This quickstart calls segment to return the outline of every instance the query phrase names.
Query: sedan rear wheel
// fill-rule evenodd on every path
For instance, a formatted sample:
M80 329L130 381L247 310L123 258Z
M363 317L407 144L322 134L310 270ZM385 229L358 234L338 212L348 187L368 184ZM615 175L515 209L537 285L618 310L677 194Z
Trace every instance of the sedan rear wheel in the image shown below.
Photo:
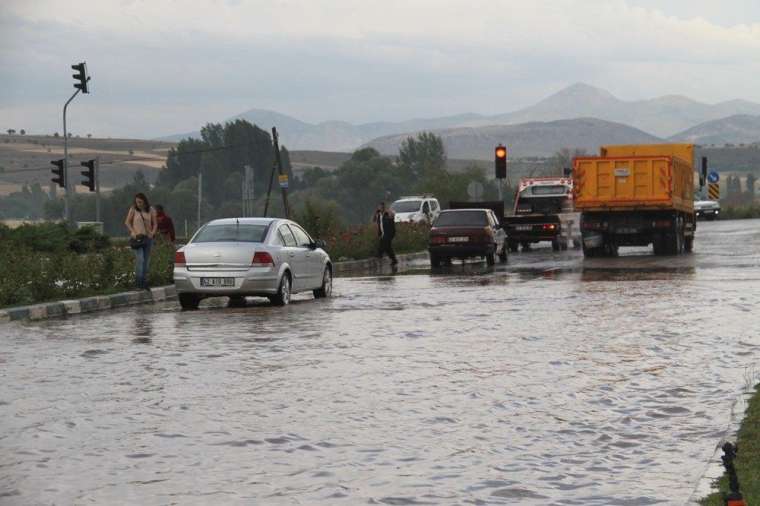
M268 297L270 301L273 305L280 306L284 306L289 304L291 295L291 286L290 275L286 272L282 277L278 290L277 295Z
M183 310L197 310L200 302L200 297L194 294L190 293L179 293L178 297L180 304Z
M332 293L332 276L331 271L329 267L325 267L323 275L322 284L320 288L313 290L314 298L323 298L330 297Z

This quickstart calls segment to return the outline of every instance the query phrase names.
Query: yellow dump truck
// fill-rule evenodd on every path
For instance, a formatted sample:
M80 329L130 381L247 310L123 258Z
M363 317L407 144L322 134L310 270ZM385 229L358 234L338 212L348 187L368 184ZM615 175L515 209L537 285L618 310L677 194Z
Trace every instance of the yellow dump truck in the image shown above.
M656 144L652 145L618 145L601 147L600 156L575 158L573 165L575 210L581 212L581 230L584 256L616 256L619 246L646 246L652 243L655 255L674 255L692 251L696 227L696 219L693 205L694 187L694 148L692 144Z

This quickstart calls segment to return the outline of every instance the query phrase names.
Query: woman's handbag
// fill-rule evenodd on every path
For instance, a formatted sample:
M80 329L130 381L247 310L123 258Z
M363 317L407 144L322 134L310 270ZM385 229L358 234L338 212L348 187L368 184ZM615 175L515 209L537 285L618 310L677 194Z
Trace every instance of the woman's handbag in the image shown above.
M147 243L147 235L140 234L136 236L129 239L129 245L131 248L136 250L144 247Z

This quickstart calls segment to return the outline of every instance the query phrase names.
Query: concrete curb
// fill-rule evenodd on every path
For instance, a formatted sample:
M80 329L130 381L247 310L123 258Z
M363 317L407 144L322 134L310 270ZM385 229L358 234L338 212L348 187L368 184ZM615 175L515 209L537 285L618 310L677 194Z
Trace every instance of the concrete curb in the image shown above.
M386 258L381 259L373 258L368 259L336 262L334 264L334 274L343 274L361 272L371 273L379 271L385 266L390 266L390 260ZM403 266L414 260L427 259L429 254L426 251L414 253L397 255L398 265Z
M173 285L152 288L148 291L133 291L101 296L94 296L81 299L66 300L0 310L0 322L6 322L24 320L39 320L107 310L115 308L133 305L157 302L176 298L176 292Z
M100 296L95 296L79 299L58 301L6 309L0 309L0 323L5 322L24 320L39 320L107 310L126 306L158 302L177 298L174 285L168 285L149 289L151 291L132 291ZM371 258L362 260L334 262L334 274L342 274L362 272L370 274L382 270L384 266L388 266L390 261L386 259ZM427 252L414 253L397 255L400 267L414 260L425 259L429 256Z

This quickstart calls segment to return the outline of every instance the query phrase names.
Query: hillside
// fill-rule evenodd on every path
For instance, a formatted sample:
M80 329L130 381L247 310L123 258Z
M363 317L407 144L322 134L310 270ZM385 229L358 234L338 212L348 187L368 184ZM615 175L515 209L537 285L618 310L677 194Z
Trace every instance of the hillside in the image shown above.
M660 137L672 136L705 122L737 115L760 115L760 104L742 100L734 100L713 104L702 103L684 96L672 95L643 100L622 100L607 91L587 84L578 83L567 87L531 106L512 112L487 115L470 113L433 118L414 119L396 122L376 122L355 125L344 121L327 121L315 124L305 122L293 117L265 109L252 109L224 121L243 118L267 130L276 125L279 130L282 144L293 150L351 151L375 138L425 130L436 130L497 125L510 125L534 122L548 122L566 119L590 117L627 125ZM190 136L199 137L198 131L185 134L173 135L164 139L174 141ZM734 139L727 142L742 142Z
M489 122L511 124L532 121L547 121L580 117L591 117L625 124L658 136L666 137L703 122L739 114L760 114L760 104L739 100L710 104L702 103L683 96L671 95L645 100L628 101L619 99L606 91L583 83L579 83L568 87L530 107L510 113L488 118Z
M99 157L101 165L101 189L107 191L111 188L121 186L131 181L137 171L141 170L149 181L154 180L160 170L164 166L168 150L175 144L165 142L128 139L114 139L80 138L69 138L70 176L78 183L81 179L79 162ZM23 184L40 183L46 190L49 186L51 177L52 160L63 158L63 137L27 135L4 136L0 137L0 196L20 190ZM76 189L81 192L87 190L81 186Z
M434 132L442 137L448 156L452 158L488 160L493 159L493 148L501 142L506 145L512 158L540 156L550 156L563 147L581 148L594 153L600 144L625 143L655 143L663 140L639 130L624 125L591 118L576 119L547 122L534 122L515 125L502 125L440 130ZM367 144L384 154L396 154L401 143L410 134L403 134L378 138Z
M744 115L735 115L725 118L706 122L690 128L671 137L671 140L706 145L723 145L728 143L735 144L748 144L760 142L760 116Z

